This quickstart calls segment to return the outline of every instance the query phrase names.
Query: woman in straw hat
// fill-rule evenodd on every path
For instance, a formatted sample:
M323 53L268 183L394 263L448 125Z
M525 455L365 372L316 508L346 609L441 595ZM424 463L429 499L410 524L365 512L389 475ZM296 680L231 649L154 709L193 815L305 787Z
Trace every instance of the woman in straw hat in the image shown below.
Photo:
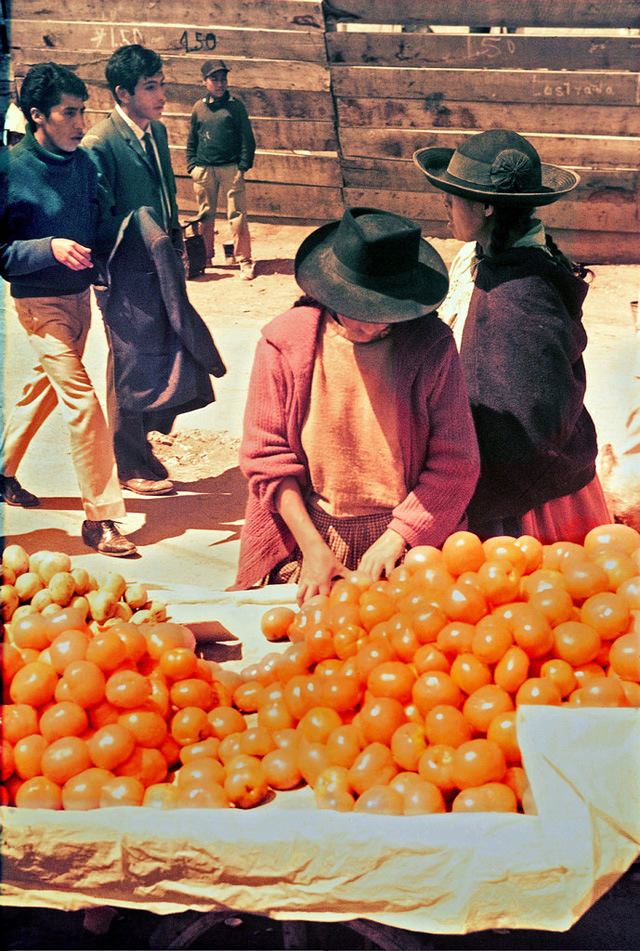
M430 148L418 150L413 158L431 184L444 192L453 237L467 242L452 265L452 291L442 317L452 326L458 343L481 454L481 475L469 508L469 528L481 536L531 534L547 544L560 539L581 542L589 528L611 520L595 470L597 447L595 428L583 401L587 382L582 355L588 341L582 322L582 305L588 289L585 269L574 266L558 249L533 213L535 208L559 200L576 186L580 178L568 169L541 163L537 151L525 138L508 130L493 130L471 136L457 149Z
M434 313L449 289L446 266L409 219L374 209L355 208L306 237L295 258L295 279L307 295L265 327L256 351L248 395L240 463L250 485L235 588L247 588L263 582L298 582L298 602L329 591L332 579L358 568L374 580L389 574L408 547L424 544L439 546L451 532L464 525L464 513L479 474L478 451L458 355L451 332Z

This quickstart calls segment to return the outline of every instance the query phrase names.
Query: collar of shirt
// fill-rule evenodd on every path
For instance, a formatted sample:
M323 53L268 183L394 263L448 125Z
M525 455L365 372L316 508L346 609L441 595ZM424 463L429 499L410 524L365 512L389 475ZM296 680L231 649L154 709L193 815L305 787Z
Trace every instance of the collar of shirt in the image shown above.
M127 115L117 102L114 109L127 125L134 133L142 145L144 135L147 131L151 132L150 124L143 130Z

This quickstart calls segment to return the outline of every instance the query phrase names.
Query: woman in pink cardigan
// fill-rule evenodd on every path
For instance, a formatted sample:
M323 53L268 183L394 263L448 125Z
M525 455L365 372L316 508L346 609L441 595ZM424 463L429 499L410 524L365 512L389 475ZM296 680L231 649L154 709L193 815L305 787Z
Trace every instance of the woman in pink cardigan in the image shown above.
M235 588L247 588L264 583L298 583L298 602L329 591L333 579L357 568L374 580L389 574L408 548L418 545L440 546L449 534L465 525L465 511L479 475L478 448L456 347L451 333L434 312L447 294L448 280L444 263L411 220L375 209L352 208L341 219L318 228L301 244L295 259L295 279L307 295L265 327L256 350L245 413L240 465L250 484Z

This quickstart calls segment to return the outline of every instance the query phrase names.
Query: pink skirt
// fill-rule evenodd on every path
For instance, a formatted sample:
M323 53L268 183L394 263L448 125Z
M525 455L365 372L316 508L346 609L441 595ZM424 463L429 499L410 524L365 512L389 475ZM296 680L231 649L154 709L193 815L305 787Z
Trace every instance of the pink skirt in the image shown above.
M538 539L544 544L550 544L557 541L569 541L582 544L587 533L593 528L613 521L607 505L599 479L596 475L593 480L582 489L574 493L557 498L531 510L522 516L522 534L528 534Z

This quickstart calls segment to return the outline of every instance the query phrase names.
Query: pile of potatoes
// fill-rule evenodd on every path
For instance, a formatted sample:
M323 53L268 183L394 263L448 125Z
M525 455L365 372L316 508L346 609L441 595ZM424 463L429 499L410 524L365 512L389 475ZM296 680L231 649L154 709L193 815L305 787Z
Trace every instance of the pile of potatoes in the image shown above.
M11 544L4 549L2 556L2 584L0 588L0 618L6 623L16 620L26 614L38 612L46 616L69 606L81 610L93 630L120 621L128 621L138 624L163 621L167 618L166 604L150 599L145 586L137 582L129 584L120 574L110 571L99 582L83 568L72 566L71 558L65 553L42 550L29 555L21 545Z

